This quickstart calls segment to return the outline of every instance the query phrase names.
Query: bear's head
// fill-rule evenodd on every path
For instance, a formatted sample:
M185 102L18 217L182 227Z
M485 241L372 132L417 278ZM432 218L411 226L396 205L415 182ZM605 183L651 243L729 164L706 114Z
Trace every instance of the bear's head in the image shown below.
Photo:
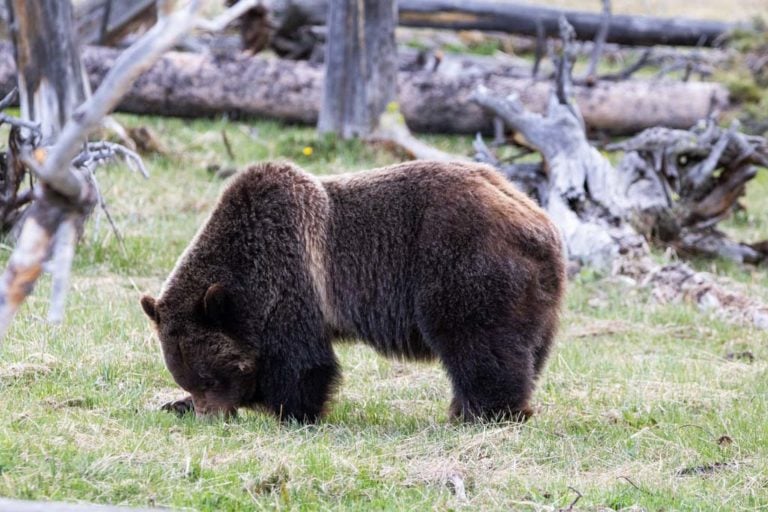
M247 347L232 325L232 304L226 288L220 284L212 284L198 297L188 297L181 307L146 295L141 298L142 308L152 321L158 333L166 365L177 384L192 395L195 411L198 416L221 415L234 415L238 407L255 406L260 402L257 371L257 358L252 348Z

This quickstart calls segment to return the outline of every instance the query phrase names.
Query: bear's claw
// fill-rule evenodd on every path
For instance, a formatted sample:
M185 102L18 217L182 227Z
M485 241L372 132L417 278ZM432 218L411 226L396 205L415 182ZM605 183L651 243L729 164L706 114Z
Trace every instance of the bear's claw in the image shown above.
M161 410L168 412L174 413L178 416L183 416L186 414L195 412L193 401L191 396L188 396L182 399L169 402L166 403L161 406Z

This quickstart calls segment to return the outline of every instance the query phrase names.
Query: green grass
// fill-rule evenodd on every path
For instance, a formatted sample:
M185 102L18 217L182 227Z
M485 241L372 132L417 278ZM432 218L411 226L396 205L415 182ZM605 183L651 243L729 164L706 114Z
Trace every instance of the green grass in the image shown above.
M558 343L534 399L538 412L527 424L452 425L448 420L449 384L439 366L385 360L360 344L337 347L346 378L327 418L317 426L282 425L269 417L249 411L230 421L183 420L157 410L160 403L182 395L164 368L158 344L137 302L143 291L155 292L213 203L223 183L207 173L208 164L237 165L268 158L289 158L317 173L337 172L393 163L399 158L384 148L317 138L312 129L262 122L189 121L120 117L128 125L149 123L169 150L167 155L147 160L152 176L148 182L116 165L100 173L100 184L126 242L122 249L105 220L90 223L77 254L65 324L57 327L44 323L49 282L45 280L19 314L0 351L0 496L211 510L292 509L299 510L554 510L566 507L581 493L577 509L716 510L768 509L768 333L724 323L686 304L656 305L647 292L584 272L571 284ZM729 223L732 232L749 237L768 235L768 205L762 204L768 179L764 174L751 186L746 200L750 213ZM756 294L765 283L765 274L714 261L701 265L753 285ZM431 136L430 141L452 151L468 151L469 139ZM728 462L709 474L679 475L679 470ZM463 479L467 500L460 500L448 482L453 474ZM236 161L228 162L220 131L226 130ZM748 352L755 358L728 360L727 354Z

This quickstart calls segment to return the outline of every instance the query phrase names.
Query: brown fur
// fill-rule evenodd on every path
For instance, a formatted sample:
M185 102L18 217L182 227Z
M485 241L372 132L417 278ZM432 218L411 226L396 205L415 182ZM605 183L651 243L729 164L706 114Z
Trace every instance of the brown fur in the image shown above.
M546 360L556 329L565 279L563 255L558 231L542 210L488 166L459 163L413 162L387 168L319 180L288 163L268 163L251 168L232 180L211 216L181 258L158 299L142 297L142 305L157 327L166 363L178 384L189 392L198 414L234 411L239 406L263 406L283 418L314 420L320 415L340 376L331 342L339 337L361 339L383 354L413 359L439 359L449 374L455 392L450 414L460 418L527 418L533 385ZM189 400L173 407L185 408Z

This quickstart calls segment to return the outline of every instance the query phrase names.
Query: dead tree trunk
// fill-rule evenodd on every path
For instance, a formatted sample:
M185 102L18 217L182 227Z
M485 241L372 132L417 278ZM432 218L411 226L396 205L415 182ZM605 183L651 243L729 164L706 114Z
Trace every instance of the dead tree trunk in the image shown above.
M44 145L52 142L77 106L85 100L87 93L80 56L71 29L73 22L73 13L70 0L8 0L7 4L12 21L11 25L17 65L20 71L18 79L21 114L23 119L39 123Z
M318 131L323 132L333 132L345 138L365 137L375 130L388 103L396 98L397 63L395 37L397 9L395 0L335 0L330 3L328 14L328 43L326 49L323 101L318 118Z
M14 186L19 187L25 160L43 164L46 157L36 149L54 144L64 125L87 96L86 83L78 49L71 28L73 24L72 6L69 0L8 0L14 46L19 73L18 78L22 120L38 125L40 130L13 131L8 161L13 163L4 182L8 183L12 173ZM62 202L55 188L46 186L36 189L36 197L26 213L18 244L18 250L11 259L10 267L14 269L13 275L6 274L3 286L8 292L11 304L17 301L26 287L31 287L43 270L42 262L51 255L62 263L54 273L53 287L56 291L53 295L49 318L53 321L60 321L64 307L62 287L66 288L75 243L86 217L97 203L94 195L82 197L74 206ZM6 195L4 213L15 218L19 213L10 208L10 200L18 198L18 190ZM3 312L12 313L12 309L3 308Z

